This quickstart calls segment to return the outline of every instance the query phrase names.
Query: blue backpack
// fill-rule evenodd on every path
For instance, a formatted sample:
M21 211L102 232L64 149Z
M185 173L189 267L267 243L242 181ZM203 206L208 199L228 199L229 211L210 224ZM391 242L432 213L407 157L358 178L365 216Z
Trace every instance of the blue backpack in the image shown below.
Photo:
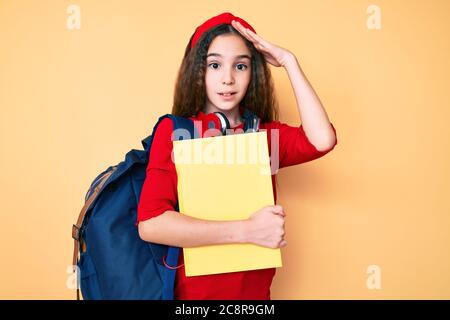
M142 140L144 151L133 149L126 154L125 160L114 166L109 167L95 178L86 194L85 203L76 222L71 229L74 242L73 262L74 270L78 269L77 290L77 299L79 299L79 286L84 300L99 299L116 300L120 299L135 300L141 299L158 300L174 300L174 285L179 253L179 248L170 246L147 242L141 239L136 225L137 217L137 208L143 183L145 179L147 166L153 137L160 122L167 117L173 121L174 129L184 129L188 131L191 138L198 136L192 120L167 114L159 118L151 135ZM259 128L259 118L246 108L243 116L245 121L244 131L249 129L255 131ZM223 128L229 128L229 124L224 114L218 113L222 127L222 134L226 133ZM181 141L184 137L174 137ZM178 203L175 210L179 212Z

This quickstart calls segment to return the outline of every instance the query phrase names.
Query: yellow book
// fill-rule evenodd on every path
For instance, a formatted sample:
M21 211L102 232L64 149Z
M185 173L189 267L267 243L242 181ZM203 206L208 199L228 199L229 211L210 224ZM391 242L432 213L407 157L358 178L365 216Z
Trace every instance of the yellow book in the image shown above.
M269 154L268 155L267 132L246 133L189 140L173 141L174 158L178 179L178 195L179 209L182 214L201 219L221 221L238 220L246 219L253 213L265 206L274 204ZM282 266L280 248L275 249L249 244L226 244L189 248L183 248L186 276L191 276L213 274L278 267Z

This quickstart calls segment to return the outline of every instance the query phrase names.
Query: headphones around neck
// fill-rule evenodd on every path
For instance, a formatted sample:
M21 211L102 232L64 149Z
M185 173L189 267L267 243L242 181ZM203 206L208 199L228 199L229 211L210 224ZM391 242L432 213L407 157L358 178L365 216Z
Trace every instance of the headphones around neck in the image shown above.
M242 116L244 120L244 127L243 129L245 133L250 132L258 132L260 128L260 119L255 113L250 110L246 108L244 109L244 113ZM221 131L222 135L226 135L226 129L230 129L230 125L229 121L224 113L220 112L214 112L214 113L218 119L220 124L220 128L219 130Z

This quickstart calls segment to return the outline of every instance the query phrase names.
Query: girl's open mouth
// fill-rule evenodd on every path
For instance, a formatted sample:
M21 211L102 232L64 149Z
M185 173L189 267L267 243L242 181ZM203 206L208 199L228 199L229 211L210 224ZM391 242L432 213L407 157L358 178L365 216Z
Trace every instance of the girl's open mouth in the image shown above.
M223 99L228 100L233 98L236 93L237 92L233 92L231 93L218 93Z

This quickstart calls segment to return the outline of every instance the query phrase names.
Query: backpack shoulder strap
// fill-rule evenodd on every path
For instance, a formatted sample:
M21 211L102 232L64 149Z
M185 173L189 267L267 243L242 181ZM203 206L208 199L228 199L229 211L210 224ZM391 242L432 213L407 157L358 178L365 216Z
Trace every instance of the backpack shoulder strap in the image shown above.
M100 181L85 203L79 215L76 223L72 227L72 237L74 240L74 250L72 264L75 269L77 261L80 241L80 229L84 220L87 211L92 202L93 202L99 193L105 183L108 179L114 172L118 166L114 166L112 169L107 172L101 177Z
M190 119L172 115L173 114L165 114L159 118L153 129L152 134L148 136L144 139L142 140L142 144L144 148L145 151L149 152L150 148L151 148L152 138L154 135L161 121L165 118L169 118L173 121L174 129L174 130L179 129L186 129L190 133L191 137L199 137L199 135L197 129L194 125L193 121Z

